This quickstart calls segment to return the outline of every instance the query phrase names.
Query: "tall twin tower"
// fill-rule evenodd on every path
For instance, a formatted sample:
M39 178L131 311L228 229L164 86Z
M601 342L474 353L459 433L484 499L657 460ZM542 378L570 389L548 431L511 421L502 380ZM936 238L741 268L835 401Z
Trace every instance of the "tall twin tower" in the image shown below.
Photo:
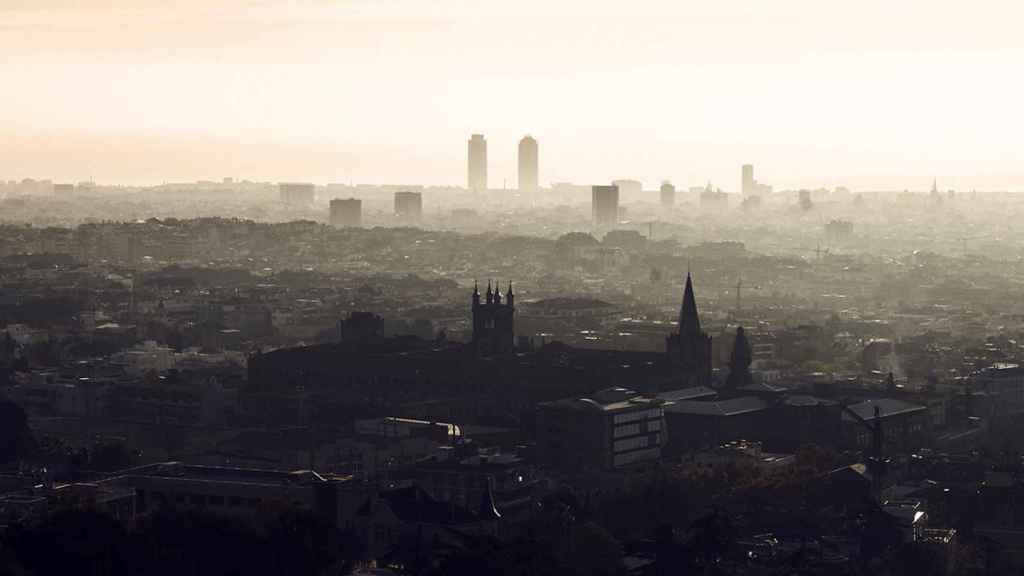
M539 157L537 140L528 135L520 140L518 147L518 190L525 192L536 192L539 188L539 173L538 169ZM473 134L468 142L468 188L472 191L486 191L488 187L487 180L487 143L483 134Z

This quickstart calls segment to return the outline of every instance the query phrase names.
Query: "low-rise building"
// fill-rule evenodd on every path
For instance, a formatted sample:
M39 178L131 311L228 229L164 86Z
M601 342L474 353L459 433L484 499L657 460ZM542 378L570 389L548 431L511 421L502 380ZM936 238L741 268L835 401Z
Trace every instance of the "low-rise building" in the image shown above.
M572 472L591 470L614 470L661 459L664 434L664 401L643 395L625 388L612 388L599 391L590 397L565 399L538 405L537 428L538 463L549 468Z

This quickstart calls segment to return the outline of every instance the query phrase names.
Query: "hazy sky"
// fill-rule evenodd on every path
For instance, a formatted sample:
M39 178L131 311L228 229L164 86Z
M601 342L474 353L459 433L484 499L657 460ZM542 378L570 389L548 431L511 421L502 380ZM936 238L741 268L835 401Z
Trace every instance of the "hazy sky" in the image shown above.
M1024 189L1024 7L1018 2L916 0L612 1L590 0L349 0L0 0L0 178L30 177L111 182L152 182L219 177L345 182L464 184L466 140L472 131L487 134L492 187L515 186L515 141L529 132L541 143L541 181L601 182L636 177L652 187L665 178L685 186L710 180L726 189L738 189L740 163L754 162L759 180L779 186L849 185L860 188L926 188L935 174L943 186Z

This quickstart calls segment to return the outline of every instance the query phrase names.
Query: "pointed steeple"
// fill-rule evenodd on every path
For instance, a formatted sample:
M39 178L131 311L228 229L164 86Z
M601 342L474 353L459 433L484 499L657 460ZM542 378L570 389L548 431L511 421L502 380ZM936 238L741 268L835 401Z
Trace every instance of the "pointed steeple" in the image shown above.
M512 284L509 280L508 289L506 295L506 302L509 307L513 306L514 299L514 295L512 289Z
M489 280L487 290L485 294L487 304L491 304L493 301L493 294L491 286L491 282Z
M472 302L474 306L478 306L480 302L480 298L481 296L478 288L478 284L476 280L474 280L474 289L472 295Z
M494 300L495 304L500 304L501 302L500 282L496 281L495 284Z
M688 270L685 284L684 295L679 317L679 334L701 334L701 328L693 291L691 275Z

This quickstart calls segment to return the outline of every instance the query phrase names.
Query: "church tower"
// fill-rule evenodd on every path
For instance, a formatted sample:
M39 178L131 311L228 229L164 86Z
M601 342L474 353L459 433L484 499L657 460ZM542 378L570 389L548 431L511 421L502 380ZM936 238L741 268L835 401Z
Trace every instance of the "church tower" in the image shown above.
M670 360L678 366L684 387L709 385L711 381L711 337L702 331L693 289L691 276L688 271L686 279L683 300L679 315L678 332L673 332L666 338L667 352Z
M503 304L500 289L496 284L493 291L489 281L483 303L476 283L472 297L473 330L472 343L475 355L483 357L504 354L512 352L514 348L514 295L510 281Z
M752 351L748 339L742 326L737 328L734 345L729 364L730 371L726 383L726 388L732 390L751 385L753 381L750 370L750 366L752 361Z

